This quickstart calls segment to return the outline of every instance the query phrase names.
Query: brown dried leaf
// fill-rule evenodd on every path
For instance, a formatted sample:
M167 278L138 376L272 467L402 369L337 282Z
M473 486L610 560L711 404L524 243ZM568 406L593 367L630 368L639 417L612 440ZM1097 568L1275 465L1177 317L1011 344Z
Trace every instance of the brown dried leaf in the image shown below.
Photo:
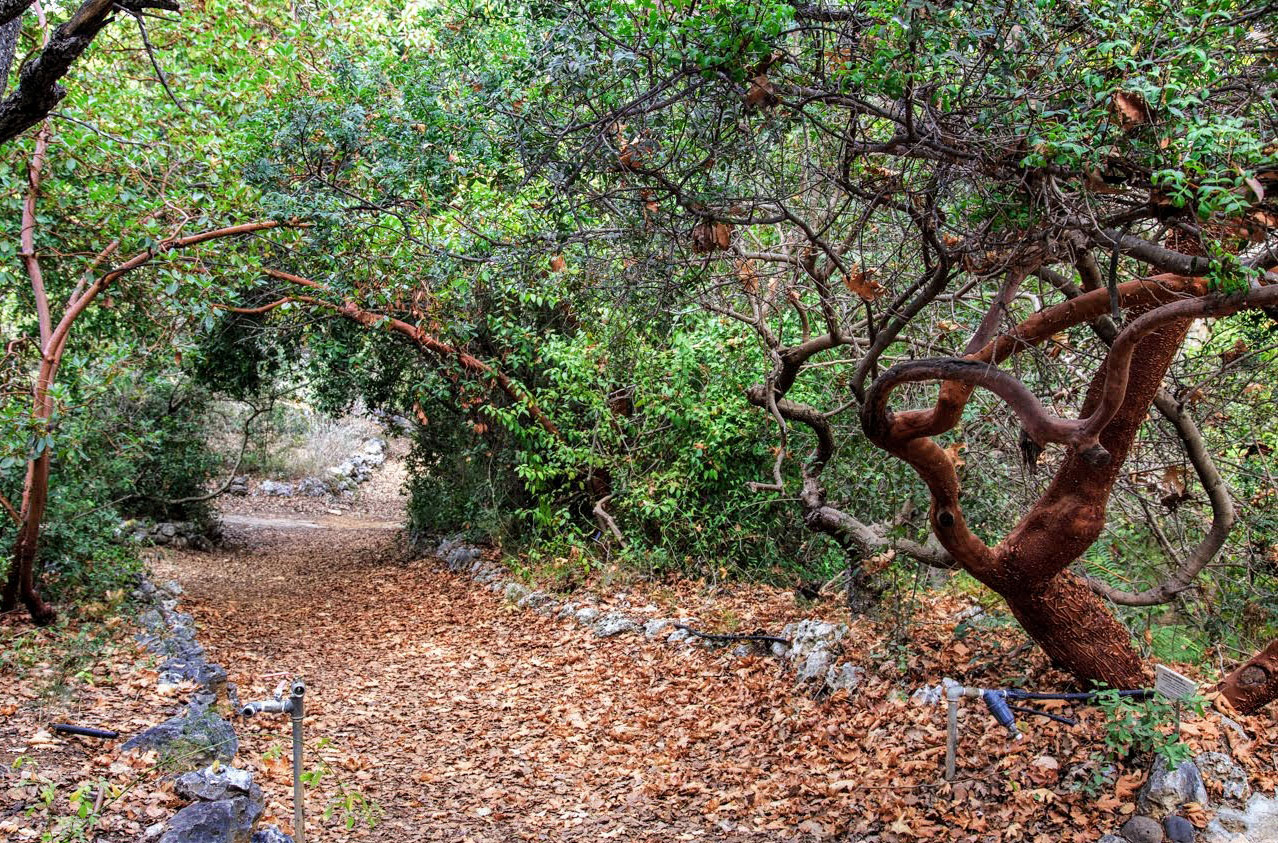
M1121 127L1125 131L1131 131L1143 124L1152 123L1152 114L1149 106L1144 96L1138 92L1130 91L1119 91L1114 94L1113 105Z
M1244 181L1254 194L1257 202L1263 202L1265 195L1265 189L1259 180L1254 177L1244 177Z
M848 273L843 276L843 282L848 289L865 301L874 301L886 290L882 285L873 280L873 271L862 267L857 263Z
M1173 509L1190 497L1187 491L1184 466L1176 466L1166 468L1158 485L1161 503L1169 509Z
M1247 342L1242 339L1238 339L1230 350L1224 353L1222 357L1224 363L1229 364L1234 362L1243 356L1250 350Z
M691 233L693 251L697 253L706 253L718 250L725 250L730 247L732 228L726 223L710 221L703 221L694 226Z
M750 80L749 87L744 98L745 104L749 107L770 106L774 105L779 101L766 74L760 74Z

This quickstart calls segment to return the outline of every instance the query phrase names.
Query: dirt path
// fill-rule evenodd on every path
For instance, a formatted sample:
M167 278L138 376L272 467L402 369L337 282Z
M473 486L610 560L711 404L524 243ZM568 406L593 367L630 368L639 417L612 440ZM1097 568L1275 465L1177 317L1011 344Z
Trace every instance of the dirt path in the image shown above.
M227 665L243 699L262 698L287 675L307 678L307 768L324 772L308 791L309 841L706 840L759 841L832 839L884 843L923 841L1089 843L1098 837L1095 824L1112 825L1080 792L1062 790L1046 802L1039 798L1065 767L1087 757L1096 740L1059 729L1035 729L1028 740L1012 744L980 714L961 713L961 778L951 785L940 780L945 723L941 709L907 703L893 667L863 634L863 663L872 674L853 699L818 700L794 685L775 659L658 645L633 636L599 640L587 627L527 612L431 559L414 559L390 525L401 518L395 464L389 465L355 504L337 507L314 501L243 499L229 503L228 546L215 554L172 553L156 573L181 580L211 659ZM258 769L268 796L267 821L291 826L287 720L262 718L241 726L240 765ZM951 638L948 624L921 625L913 647L949 659L949 671L970 658L993 664L1012 644L987 634L975 654Z
M319 840L662 840L717 839L772 840L795 823L781 819L788 798L804 788L792 759L798 743L813 741L792 719L799 711L776 711L769 691L776 666L763 661L746 669L709 655L676 655L664 647L628 640L600 640L581 628L522 611L429 560L408 561L397 537L381 527L391 502L384 500L373 510L328 517L322 522L242 515L228 520L229 554L175 554L164 564L188 591L183 603L201 625L210 657L228 665L244 700L268 692L284 674L302 674L308 679L308 768L322 758L331 770L307 799ZM288 758L273 760L286 746L286 721L257 721L243 728L240 762L266 773L270 819L289 825ZM747 733L776 716L783 726L774 757L737 755ZM756 815L744 828L733 818L744 812ZM365 803L378 819L369 830ZM817 814L834 806L813 801Z

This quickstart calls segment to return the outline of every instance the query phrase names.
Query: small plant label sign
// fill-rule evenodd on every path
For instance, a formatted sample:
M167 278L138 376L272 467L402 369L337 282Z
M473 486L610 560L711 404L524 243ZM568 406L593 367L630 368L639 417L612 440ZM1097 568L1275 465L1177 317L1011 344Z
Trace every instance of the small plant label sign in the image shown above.
M1155 690L1166 698L1179 701L1197 695L1197 686L1194 680L1158 663L1155 667L1156 675Z

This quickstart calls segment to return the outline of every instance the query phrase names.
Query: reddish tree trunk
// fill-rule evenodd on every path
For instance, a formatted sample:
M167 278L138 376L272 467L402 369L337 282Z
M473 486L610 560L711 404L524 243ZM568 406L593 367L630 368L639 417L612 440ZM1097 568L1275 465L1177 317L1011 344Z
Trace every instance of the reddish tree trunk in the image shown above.
M170 238L139 252L92 283L76 289L56 327L52 323L42 277L34 250L35 196L47 133L41 133L29 175L30 187L23 217L22 244L37 308L41 339L41 359L33 390L33 418L42 432L54 414L50 389L54 383L72 326L98 296L118 278L147 263L158 254L215 239L253 233L278 227L280 222L265 221L211 230L188 236ZM43 601L35 587L35 564L38 554L40 534L47 505L50 474L50 453L46 446L35 459L29 460L19 516L19 531L14 547L10 571L0 597L0 610L11 611L21 601L37 624L49 624L56 616L54 609ZM97 256L89 272L117 249L119 244L117 239Z
M1000 592L1027 633L1043 650L1055 665L1083 681L1102 683L1113 688L1130 689L1142 687L1145 679L1142 660L1132 645L1130 633L1080 576L1067 570L1047 582L1028 589Z
M56 618L55 610L43 601L35 587L35 563L37 559L40 535L47 504L51 460L49 450L45 446L36 458L28 462L21 507L19 529L12 556L9 575L0 598L0 610L9 611L17 607L19 601L26 607L35 623L45 626ZM33 414L37 420L47 422L52 414L52 403L49 393L65 343L60 341L46 353L37 376Z
M1002 542L991 549L968 528L961 509L959 480L949 457L931 437L957 424L971 385L946 380L935 409L891 415L886 410L886 393L872 388L863 411L863 423L870 439L911 464L928 486L933 500L931 522L935 535L961 566L1004 598L1025 630L1059 667L1081 680L1123 688L1140 687L1145 677L1142 661L1133 646L1130 634L1082 578L1066 569L1101 535L1108 497L1165 374L1182 344L1189 322L1178 319L1152 331L1137 342L1117 409L1099 433L1099 442L1109 459L1071 449L1047 490ZM1110 381L1103 366L1093 379L1079 417L1088 417L1101 402ZM1128 309L1133 316L1157 305L1153 300Z
M0 608L6 611L16 608L20 601L25 607L36 624L46 625L56 618L55 610L43 601L35 587L35 567L41 526L47 501L50 456L46 450L35 461L29 462L24 495L23 518L13 552L9 576L0 599Z
M1046 492L994 552L1000 564L986 579L1008 602L1020 623L1056 664L1079 679L1122 688L1138 688L1144 677L1143 662L1131 644L1131 634L1083 579L1066 569L1097 539L1105 524L1105 512L1109 494L1166 372L1182 344L1189 322L1179 321L1149 335L1138 344L1122 404L1099 438L1110 457L1108 463L1096 466L1076 453L1070 453ZM1106 379L1103 368L1094 379L1081 412L1085 416L1098 404Z

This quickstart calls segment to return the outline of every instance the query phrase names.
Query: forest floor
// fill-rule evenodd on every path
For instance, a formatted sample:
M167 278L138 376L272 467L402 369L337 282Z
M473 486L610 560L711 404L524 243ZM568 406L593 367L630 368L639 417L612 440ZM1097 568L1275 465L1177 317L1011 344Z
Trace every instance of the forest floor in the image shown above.
M599 640L588 627L539 616L409 550L396 527L402 520L399 465L392 461L348 504L296 499L226 499L227 543L211 553L169 551L154 565L156 581L175 577L185 589L181 607L194 615L210 659L226 666L242 700L265 698L283 678L301 674L307 681L308 841L702 840L1013 841L1089 843L1122 823L1144 778L1144 763L1122 764L1092 790L1079 786L1108 763L1099 759L1103 726L1096 710L1083 709L1075 728L1033 718L1027 738L1013 744L976 704L962 709L958 779L943 781L944 709L910 702L909 691L949 675L968 683L1058 689L1064 683L1006 622L957 638L956 618L974 599L960 590L919 598L907 608L909 640L896 637L902 618L854 621L847 656L867 669L867 680L854 696L815 697L770 657L664 645L631 635ZM792 592L755 586L707 588L701 583L674 581L626 586L634 605L649 601L708 628L769 629L804 616L840 620L835 603L797 605ZM268 798L265 821L292 826L288 719L268 715L235 724L242 743L236 764L256 770ZM91 670L121 675L71 697L66 716L80 716L93 699L98 719L136 725L160 720L165 701L142 689L155 675L125 656ZM57 778L59 766L124 776L130 771L112 748L98 751L55 738L29 739L40 722L19 699L0 735ZM1267 716L1244 721L1255 740L1239 741L1212 715L1183 724L1194 750L1230 747L1249 766L1254 785L1274 789L1278 726ZM127 828L174 809L171 788L158 779L134 787ZM31 783L11 789L34 804Z

